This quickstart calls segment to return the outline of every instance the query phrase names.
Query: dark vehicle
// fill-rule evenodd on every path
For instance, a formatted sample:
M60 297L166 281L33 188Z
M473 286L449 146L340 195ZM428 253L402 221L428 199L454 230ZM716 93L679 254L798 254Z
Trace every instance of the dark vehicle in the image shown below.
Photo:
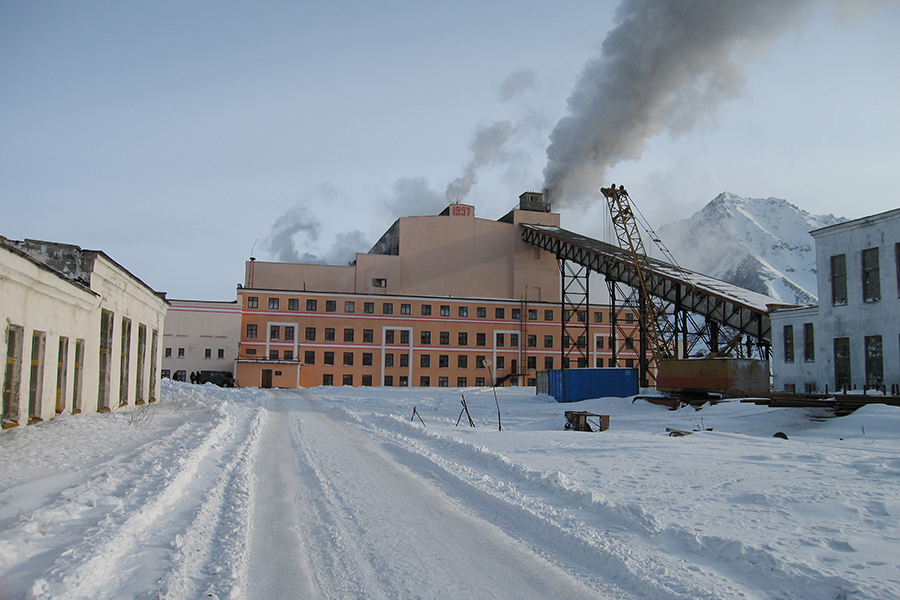
M216 371L200 371L198 378L198 383L203 384L208 383L212 383L220 387L234 387L234 380L232 372Z

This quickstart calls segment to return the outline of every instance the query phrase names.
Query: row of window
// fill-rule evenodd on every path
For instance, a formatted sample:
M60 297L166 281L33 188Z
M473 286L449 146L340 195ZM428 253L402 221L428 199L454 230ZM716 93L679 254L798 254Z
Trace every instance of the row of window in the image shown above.
M164 358L172 358L173 354L173 350L170 346L165 349ZM185 348L177 348L177 358L181 359L185 358ZM204 350L204 359L212 359L212 349L208 348ZM225 359L225 349L217 349L217 359Z
M342 374L342 385L347 386L354 386L354 374ZM373 375L365 374L361 376L361 385L365 387L373 385ZM456 387L469 387L469 380L466 376L456 377ZM334 374L323 374L323 385L328 386L334 386ZM437 377L438 387L449 387L450 380L448 376ZM419 383L421 387L431 387L431 376L420 376ZM398 387L408 387L409 383L408 376L398 376ZM484 387L486 384L486 377L476 377L473 384L477 387ZM384 377L384 385L390 387L394 386L394 378L391 374ZM529 380L529 385L534 385L533 380Z
M803 357L805 362L815 362L815 351L814 328L813 323L803 323ZM783 355L785 363L793 363L795 359L794 338L794 330L793 325L785 325L783 329Z
M875 247L863 250L861 254L862 300L869 303L881 301L880 265L879 248ZM832 305L844 305L848 304L847 278L848 274L847 259L845 254L841 254L830 257L832 293ZM896 243L895 248L895 260L897 267L898 283L898 293L900 293L900 243Z
M295 326L270 325L269 330L269 341L293 341L295 337ZM497 333L494 337L494 347L507 347L507 340L510 348L518 348L520 341L519 333ZM399 337L394 330L385 330L385 345L397 344L406 345L410 343L410 330L399 330ZM343 343L354 343L356 339L356 330L352 328L343 328ZM247 324L245 338L250 339L258 339L258 324ZM305 327L305 341L310 342L317 341L318 332L316 327ZM326 327L324 331L324 342L336 342L336 328ZM374 329L362 329L362 343L374 343ZM432 331L420 331L420 345L432 345ZM469 333L460 331L457 335L457 346L469 346ZM487 333L475 333L475 346L487 347ZM538 348L538 335L527 334L527 348ZM450 345L450 332L442 331L439 335L439 345ZM554 348L554 335L543 335L543 348ZM634 337L624 337L625 349L634 349ZM596 349L604 349L604 337L598 335L595 345ZM578 336L577 343L578 348L586 348L586 336ZM563 347L568 348L571 344L571 338L566 335L563 339ZM614 347L615 337L609 337L609 348ZM166 348L166 357L171 357L171 348ZM183 357L183 348L179 348L179 358Z
M865 376L864 381L866 389L876 389L884 391L883 341L881 335L865 336L863 342ZM854 389L852 383L850 338L846 337L833 338L834 373L835 391ZM806 383L806 393L816 392L815 383ZM785 391L796 392L796 385L792 383L785 383Z
M352 300L344 301L343 312L347 314L353 314L357 312L357 302ZM391 302L381 302L381 315L393 315L395 303ZM306 312L317 312L319 303L318 299L306 299ZM268 306L269 310L280 310L281 299L277 297L268 297ZM399 303L399 315L412 315L412 303ZM376 302L363 302L363 314L375 314ZM513 308L509 311L511 320L522 321L523 314L521 308ZM325 312L337 312L338 303L334 300L325 300ZM259 308L259 296L247 296L247 308ZM506 319L507 310L503 307L495 307L494 312L494 319ZM421 304L420 311L422 316L432 316L433 304ZM469 306L457 306L457 316L461 318L469 318ZM439 305L439 315L445 317L451 317L451 305ZM299 311L299 299L293 298L288 300L288 311ZM543 321L554 321L555 311L551 309L543 309ZM527 319L531 321L538 321L539 309L527 309ZM476 307L476 318L487 318L488 311L487 307ZM594 323L603 323L603 313L596 310L593 314ZM587 322L587 311L577 311L576 315L579 322ZM633 313L625 313L625 323L634 323ZM573 314L564 309L563 314L563 320L568 322Z

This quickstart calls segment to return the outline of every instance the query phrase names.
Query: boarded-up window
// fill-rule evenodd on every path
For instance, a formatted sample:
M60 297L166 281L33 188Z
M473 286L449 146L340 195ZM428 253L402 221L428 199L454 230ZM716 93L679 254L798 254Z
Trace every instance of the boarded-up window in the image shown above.
M884 384L883 357L882 336L865 336L865 349L866 387L873 389L881 389Z
M98 409L109 409L110 367L110 355L114 313L103 309L101 312L99 356L99 376L98 399Z
M846 256L842 254L831 257L832 305L842 305L847 303Z
M851 371L849 338L835 338L833 343L834 347L835 383L835 391L851 389Z

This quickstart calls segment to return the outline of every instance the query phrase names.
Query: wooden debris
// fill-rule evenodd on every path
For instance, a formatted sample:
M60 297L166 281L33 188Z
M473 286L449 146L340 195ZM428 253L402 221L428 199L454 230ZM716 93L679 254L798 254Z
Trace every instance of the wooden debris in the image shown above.
M692 434L694 432L667 427L666 430L669 434L670 437L683 437Z
M577 431L582 431L591 432L593 431L587 417L594 417L599 419L599 422L594 424L598 431L605 431L609 429L609 415L603 415L591 413L584 411L565 411L567 422L565 428Z

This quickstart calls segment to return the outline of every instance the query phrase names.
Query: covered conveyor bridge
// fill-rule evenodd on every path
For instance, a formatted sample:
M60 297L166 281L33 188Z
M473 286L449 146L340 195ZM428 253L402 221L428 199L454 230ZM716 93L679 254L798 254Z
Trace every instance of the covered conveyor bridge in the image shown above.
M769 308L791 306L778 299L754 292L702 274L693 272L663 261L648 257L650 273L644 272L648 293L672 304L676 312L686 311L704 317L707 321L728 327L740 333L755 338L763 345L771 346L771 322L769 316ZM609 281L639 288L639 281L633 260L621 249L613 245L556 227L523 224L522 238L525 242L552 253L559 259L569 261L602 275Z

